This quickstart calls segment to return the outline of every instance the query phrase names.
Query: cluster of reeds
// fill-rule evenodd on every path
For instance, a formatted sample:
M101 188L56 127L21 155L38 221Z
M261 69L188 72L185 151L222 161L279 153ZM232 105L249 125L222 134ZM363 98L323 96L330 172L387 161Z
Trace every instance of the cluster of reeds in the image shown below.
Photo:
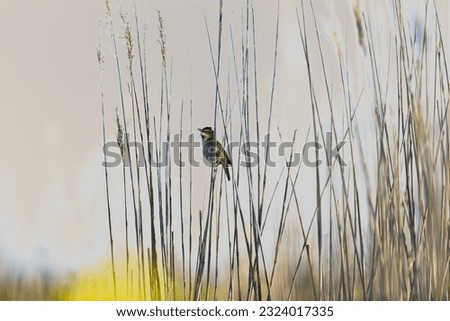
M267 165L268 152L258 148L259 161L256 167L232 166L231 182L227 185L221 174L212 168L209 182L197 182L193 176L192 167L174 167L171 159L187 157L184 150L175 155L166 143L178 131L181 139L193 131L193 102L174 107L172 100L170 49L165 33L163 15L158 13L161 77L158 90L149 88L145 29L141 25L139 12L135 4L133 19L117 10L117 17L111 3L106 0L106 23L112 46L119 97L116 118L117 141L123 161L121 171L124 209L111 208L111 189L120 188L112 184L109 175L119 173L117 169L105 168L105 177L111 252L112 277L115 284L117 269L126 270L126 293L115 287L117 298L164 300L246 300L325 299L329 300L382 299L449 299L450 225L450 141L448 112L450 93L445 47L438 14L431 4L426 5L427 10L423 36L412 41L399 1L392 1L394 26L390 51L382 49L374 38L373 23L357 4L354 8L356 39L368 60L365 72L370 80L355 93L349 79L352 66L347 57L347 49L336 39L336 58L340 75L338 84L333 82L323 50L323 40L319 32L313 3L300 1L297 12L299 39L304 51L298 53L305 60L309 94L307 103L311 113L311 136L317 142L326 143L328 130L333 141L348 140L348 145L338 145L346 155L347 166L339 166L330 154L331 165L316 167L313 181L307 183L315 189L315 199L302 199L298 189L301 166L291 168L293 150L276 169ZM234 28L229 28L229 69L223 70L224 1L219 0L217 37L212 37L207 19L205 21L215 82L214 118L210 120L226 147L230 141L261 142L265 132L273 139L284 140L280 130L276 136L273 121L277 83L280 10L274 27L271 90L267 105L261 102L259 89L257 29L253 1L243 2L241 39L236 39ZM364 107L371 116L357 121L362 92L372 104ZM210 184L203 209L192 200L201 192L200 184ZM229 152L234 165L251 156L250 150L244 148L242 153ZM114 108L105 106L102 86L103 140L107 140L105 113L114 113ZM337 109L333 94L337 89L342 95L344 108ZM361 139L360 125L373 130L367 141ZM101 45L98 51L99 70L103 71L105 58ZM150 93L159 92L160 106L151 105ZM305 213L301 202L314 202L313 213ZM159 163L163 159L168 159L168 167L151 166L151 159ZM139 150L130 145L130 141L140 142L145 149ZM327 95L323 107L317 93L323 91ZM114 242L120 233L125 239L125 244ZM121 220L124 230L115 229L117 220ZM291 140L294 144L298 138L295 131ZM227 79L225 88L219 84Z

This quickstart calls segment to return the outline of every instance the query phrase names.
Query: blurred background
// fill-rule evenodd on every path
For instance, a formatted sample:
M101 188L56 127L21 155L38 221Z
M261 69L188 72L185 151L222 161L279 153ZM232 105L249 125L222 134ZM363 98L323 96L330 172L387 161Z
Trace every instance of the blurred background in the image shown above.
M4 299L43 298L84 298L75 294L59 297L46 287L74 287L73 293L79 293L74 284L83 284L82 276L91 271L109 271L100 275L109 281L110 247L102 149L102 93L104 94L106 141L116 141L116 107L121 109L112 32L118 42L124 79L128 76L126 57L125 20L134 26L136 4L143 45L146 51L150 104L156 118L160 109L162 72L158 9L163 20L167 46L167 63L170 76L171 132L173 136L182 127L184 137L193 133L196 141L201 142L196 127L213 126L216 97L216 84L209 40L212 45L212 56L217 59L219 1L199 0L111 1L112 18L108 18L105 1L0 0L0 41L3 49L0 54L0 134L2 138L0 164L0 281L3 287L13 289L2 293ZM313 139L313 118L310 97L310 82L318 84L314 89L323 124L323 131L336 130L337 138L345 139L347 127L346 96L340 86L342 61L345 60L345 71L353 107L358 106L355 120L358 138L366 150L365 159L369 168L376 163L376 143L369 142L377 128L372 123L375 91L370 69L372 50L377 52L380 78L386 79L380 91L386 91L386 106L395 110L396 93L387 89L398 84L388 76L396 73L396 32L395 7L391 1L313 1L315 21L308 1L304 3L306 17L302 17L302 2L293 0L252 2L257 62L258 97L261 115L267 115L273 104L271 131L276 141L291 141L296 130L294 151L301 153L303 142ZM241 67L247 1L224 1L221 71L219 82L224 100L229 97L230 120L235 127L228 127L235 140L239 140L239 93L237 89L242 81L234 67ZM436 13L442 13L440 25L443 40L448 38L449 26L446 14L449 10L447 1L437 1L432 5L424 1L401 1L402 15L410 44L428 42L431 48L438 45L434 42ZM188 182L189 170L184 171L184 195L188 197L190 189L195 224L201 220L199 212L207 213L210 170L204 166L199 148L194 157L203 165L192 169L192 181ZM116 259L123 263L125 235L116 231L123 230L123 206L122 171L121 167L110 169L112 221L117 249ZM308 223L314 216L316 208L316 169L303 166L296 187L301 213ZM269 215L268 231L265 235L268 261L273 260L278 227L278 216ZM368 36L374 48L360 42L355 5L362 12L373 33ZM285 167L285 158L275 158L277 167L267 175L268 190L276 189L277 181ZM312 79L308 80L308 68L301 39L302 21L308 31ZM283 208L283 187L279 187L272 208ZM97 56L100 42L104 59L102 84ZM261 116L261 137L268 132L268 117ZM285 241L286 245L297 242L298 232L292 231ZM126 80L123 80L126 104L130 104ZM218 119L218 137L225 137L223 126ZM371 204L361 205L363 212L370 213ZM120 120L131 126L133 120L130 116ZM327 235L325 244L332 242L336 235ZM174 178L173 189L178 193L179 183ZM348 148L343 159L352 161ZM325 86L321 58L327 73ZM423 47L418 45L416 56L420 57ZM178 168L174 166L173 175L178 177ZM180 194L174 194L174 202L178 202ZM109 19L114 22L114 30L110 29ZM429 37L423 37L426 24ZM320 37L322 48L318 46L316 36ZM372 171L368 178L377 181ZM274 81L274 62L276 62L276 76ZM331 197L326 203L332 207ZM277 34L278 3L279 21ZM198 238L198 230L192 233Z

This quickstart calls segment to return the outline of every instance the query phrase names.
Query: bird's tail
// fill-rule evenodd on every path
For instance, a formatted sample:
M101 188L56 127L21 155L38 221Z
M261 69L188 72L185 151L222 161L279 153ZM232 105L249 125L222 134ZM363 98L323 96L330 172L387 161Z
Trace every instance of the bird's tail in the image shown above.
M230 180L230 174L227 166L222 166L224 170L227 177L228 181Z

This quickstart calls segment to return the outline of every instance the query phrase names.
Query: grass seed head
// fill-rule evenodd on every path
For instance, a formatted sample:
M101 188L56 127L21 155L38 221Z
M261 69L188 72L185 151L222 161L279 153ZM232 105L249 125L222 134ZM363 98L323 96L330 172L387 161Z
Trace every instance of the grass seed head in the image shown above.
M112 10L110 0L106 0L105 3L108 16L111 17L112 15Z
M364 32L362 14L360 8L359 1L358 1L354 4L353 8L353 12L355 17L357 30L358 32L358 36L360 47L365 50L365 34Z
M167 53L166 40L166 36L164 30L164 22L161 13L162 12L158 10L158 17L159 23L158 27L159 31L159 39L158 41L160 45L161 54L162 58L163 66L166 67L167 63L167 59L166 57Z
M118 113L117 106L116 109L116 118L117 128L117 132L116 136L117 142L119 146L122 158L123 160L124 158L124 147L123 136L123 132Z

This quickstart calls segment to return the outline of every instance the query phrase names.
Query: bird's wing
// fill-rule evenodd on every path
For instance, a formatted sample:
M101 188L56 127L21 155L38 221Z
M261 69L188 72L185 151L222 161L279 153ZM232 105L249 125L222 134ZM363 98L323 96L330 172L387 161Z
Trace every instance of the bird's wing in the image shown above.
M225 159L224 165L228 166L229 165L231 166L232 164L230 159L226 151L220 143L221 142L217 142L217 145L220 155L224 157Z

